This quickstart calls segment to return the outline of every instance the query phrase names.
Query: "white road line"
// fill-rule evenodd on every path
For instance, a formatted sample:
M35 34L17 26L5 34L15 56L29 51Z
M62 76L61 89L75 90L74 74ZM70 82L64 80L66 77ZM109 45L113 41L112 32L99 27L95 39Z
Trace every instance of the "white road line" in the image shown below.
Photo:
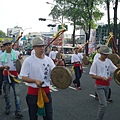
M50 85L50 89L53 91L59 91L57 89L51 86Z
M69 86L69 88L70 88L74 90L78 90L76 88Z
M95 98L95 95L91 94L88 95L90 96L94 98Z

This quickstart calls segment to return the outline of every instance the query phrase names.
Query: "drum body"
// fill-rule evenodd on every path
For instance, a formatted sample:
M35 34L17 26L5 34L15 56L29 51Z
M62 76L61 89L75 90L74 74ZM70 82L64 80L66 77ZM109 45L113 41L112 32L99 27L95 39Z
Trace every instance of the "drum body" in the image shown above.
M108 57L113 63L115 65L117 65L119 62L119 58L117 54L109 54Z
M119 68L115 70L114 75L114 79L117 84L120 85L120 68Z
M72 81L72 75L69 69L65 67L61 66L57 66L52 70L51 74L51 78L53 85L54 85L58 88L60 89L64 89L69 87Z
M86 56L84 56L82 60L84 65L89 65L89 58Z

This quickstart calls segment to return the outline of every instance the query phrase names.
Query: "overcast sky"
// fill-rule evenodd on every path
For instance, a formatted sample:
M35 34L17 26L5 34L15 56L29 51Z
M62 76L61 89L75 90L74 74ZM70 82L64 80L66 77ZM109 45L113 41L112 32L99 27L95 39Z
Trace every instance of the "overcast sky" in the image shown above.
M32 27L31 28L33 29L27 29L26 32L35 32L48 31L51 29L46 26L51 23L53 22L49 21L49 20L44 22L42 21L38 21L38 18L42 17L43 18L53 19L48 16L49 12L50 13L52 5L48 4L46 4L47 1L52 3L53 0L0 0L0 30L4 31L5 33L7 30L7 28L12 28L17 25L23 28L24 29ZM107 18L106 13L105 15L100 22L107 22ZM111 19L113 16L113 11L111 7ZM118 13L118 17L120 20L120 16ZM72 29L72 27L70 27L68 28ZM120 9L117 10L120 11ZM104 11L105 13L107 12L105 11Z

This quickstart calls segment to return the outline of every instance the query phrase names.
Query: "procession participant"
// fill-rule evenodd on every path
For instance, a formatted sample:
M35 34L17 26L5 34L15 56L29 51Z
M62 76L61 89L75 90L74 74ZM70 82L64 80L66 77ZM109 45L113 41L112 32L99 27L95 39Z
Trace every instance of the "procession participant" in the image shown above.
M89 58L89 62L92 64L93 61L99 57L100 57L100 53L99 55L98 50L100 48L101 44L99 44L96 46L96 50L91 54Z
M54 46L53 45L52 50L49 54L49 56L53 61L55 64L57 61L56 56L58 52L57 49L57 48L58 47Z
M3 78L3 70L0 70L0 95L2 95L2 90ZM0 56L4 51L5 49L3 45L1 44Z
M94 61L100 58L101 55L98 51L101 45L102 44L98 44L96 50L97 48L97 52L93 59L93 61ZM113 100L111 98L111 88L109 87L108 97L107 101L109 102L113 102ZM95 99L99 100L98 99L98 96L96 92L95 93ZM112 51L112 53L113 53L113 52Z
M52 106L52 99L49 86L50 86L50 75L52 70L55 66L54 61L53 63L52 59L45 55L45 44L42 38L37 37L33 39L32 44L34 51L35 49L35 54L28 57L27 57L23 63L20 74L21 77L22 75L22 79L28 86L28 90L26 98L27 106L28 104L28 109L30 120L36 120L38 119L38 115L43 116L43 119L46 120L52 120L53 113ZM45 98L46 100L44 103L43 100L45 96ZM45 95L44 97L43 93ZM42 103L41 104L37 104L40 103ZM40 105L42 104L42 106ZM41 113L42 112L44 113Z
M14 78L10 76L10 74L16 76L16 77L18 76L18 72L16 70L16 66L15 68L16 61L18 58L16 51L12 49L12 42L7 39L5 41L4 39L3 45L5 49L4 53L2 53L2 55L0 57L0 69L3 70L4 81L2 82L4 82L3 87L5 95L4 95L6 107L5 114L8 115L10 114L10 107L11 109L10 100L10 87L12 87L14 94L15 106L16 108L15 113L15 117L20 117L20 118L24 116L21 114L20 105L20 101L19 88L19 84L12 79Z
M62 51L63 50L59 49L57 54L56 55L57 63L56 61L56 66L65 66L64 59L64 55L63 57Z
M99 101L99 107L97 116L97 120L103 120L104 115L106 110L107 104L107 100L108 92L110 84L111 77L110 76L110 72L114 72L117 68L112 62L110 59L107 59L108 55L112 52L111 51L108 46L104 45L102 45L98 51L101 55L100 58L94 61L91 66L89 74L93 77L92 78L96 80L95 85L96 91L98 95Z
M75 64L74 65L75 76L75 80L73 82L74 86L77 87L78 90L81 90L80 78L81 78L83 70L82 67L82 58L83 58L82 54L78 53L79 48L77 46L75 47L74 48L74 53L71 58L71 63Z

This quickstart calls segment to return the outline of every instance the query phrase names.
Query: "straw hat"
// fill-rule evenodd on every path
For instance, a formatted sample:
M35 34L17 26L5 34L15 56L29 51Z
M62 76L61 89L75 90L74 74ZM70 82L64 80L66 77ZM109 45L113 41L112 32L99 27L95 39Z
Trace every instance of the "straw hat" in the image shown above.
M6 39L5 39L3 43L2 43L4 47L6 44L12 44L12 42L10 40Z
M111 54L112 53L110 48L108 46L104 45L102 45L98 50L99 53L107 54Z
M45 44L44 40L40 37L35 37L32 41L32 46L38 46L45 45Z

